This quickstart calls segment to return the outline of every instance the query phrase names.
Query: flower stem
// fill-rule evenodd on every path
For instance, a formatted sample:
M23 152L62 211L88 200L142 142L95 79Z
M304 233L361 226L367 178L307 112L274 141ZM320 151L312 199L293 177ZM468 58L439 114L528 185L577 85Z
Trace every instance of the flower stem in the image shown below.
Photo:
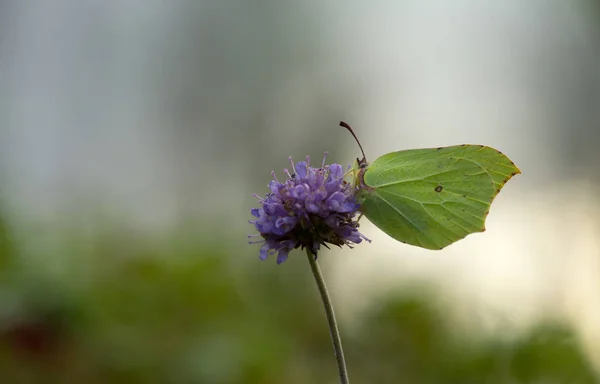
M320 293L321 299L323 303L328 323L333 345L334 353L336 360L341 384L348 384L349 382L343 350L339 331L335 317L333 306L320 268L316 259L316 255L313 255L309 249L307 249L307 254L310 266Z

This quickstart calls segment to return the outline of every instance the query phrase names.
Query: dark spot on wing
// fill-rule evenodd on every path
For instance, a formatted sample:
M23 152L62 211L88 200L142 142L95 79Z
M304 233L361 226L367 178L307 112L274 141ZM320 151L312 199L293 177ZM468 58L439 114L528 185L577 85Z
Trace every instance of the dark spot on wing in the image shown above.
M463 199L464 198L468 197L466 195L462 195Z
M441 185L438 185L434 190L439 193L440 192L444 189L443 188Z

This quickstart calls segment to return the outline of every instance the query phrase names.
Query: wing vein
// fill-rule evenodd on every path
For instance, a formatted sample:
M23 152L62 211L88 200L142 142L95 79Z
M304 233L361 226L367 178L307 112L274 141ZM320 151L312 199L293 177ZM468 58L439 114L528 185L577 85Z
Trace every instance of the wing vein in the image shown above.
M403 213L393 205L386 199L382 196L381 197L381 193L377 195L379 196L378 197L391 207L398 213L409 223L416 229L420 232L424 234L425 234L424 231L415 224Z

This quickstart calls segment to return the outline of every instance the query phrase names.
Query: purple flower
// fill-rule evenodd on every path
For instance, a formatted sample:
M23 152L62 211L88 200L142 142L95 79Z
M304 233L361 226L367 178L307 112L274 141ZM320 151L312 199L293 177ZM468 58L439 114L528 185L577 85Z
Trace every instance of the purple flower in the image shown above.
M262 237L263 239L252 243L263 243L259 258L264 261L270 254L278 253L277 261L278 265L286 260L290 251L296 248L307 248L316 256L321 244L327 247L327 243L339 246L360 243L363 239L370 241L358 231L358 223L354 218L359 207L355 197L355 191L352 185L344 180L343 166L337 164L325 165L326 153L320 168L310 167L308 155L305 161L294 164L290 158L293 174L284 169L287 179L280 183L272 171L273 179L269 184L270 192L263 198L256 195L262 207L252 209L251 214L256 218L250 221L260 233L249 237Z

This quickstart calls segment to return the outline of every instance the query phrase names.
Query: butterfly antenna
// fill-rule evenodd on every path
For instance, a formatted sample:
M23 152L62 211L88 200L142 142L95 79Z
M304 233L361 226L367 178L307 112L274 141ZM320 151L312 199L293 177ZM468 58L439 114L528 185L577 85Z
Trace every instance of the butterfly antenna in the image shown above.
M366 157L363 149L361 144L350 125L343 121L340 121L339 125L347 129L352 135L355 139L360 149L363 156L363 158L361 162L359 163L366 163Z

